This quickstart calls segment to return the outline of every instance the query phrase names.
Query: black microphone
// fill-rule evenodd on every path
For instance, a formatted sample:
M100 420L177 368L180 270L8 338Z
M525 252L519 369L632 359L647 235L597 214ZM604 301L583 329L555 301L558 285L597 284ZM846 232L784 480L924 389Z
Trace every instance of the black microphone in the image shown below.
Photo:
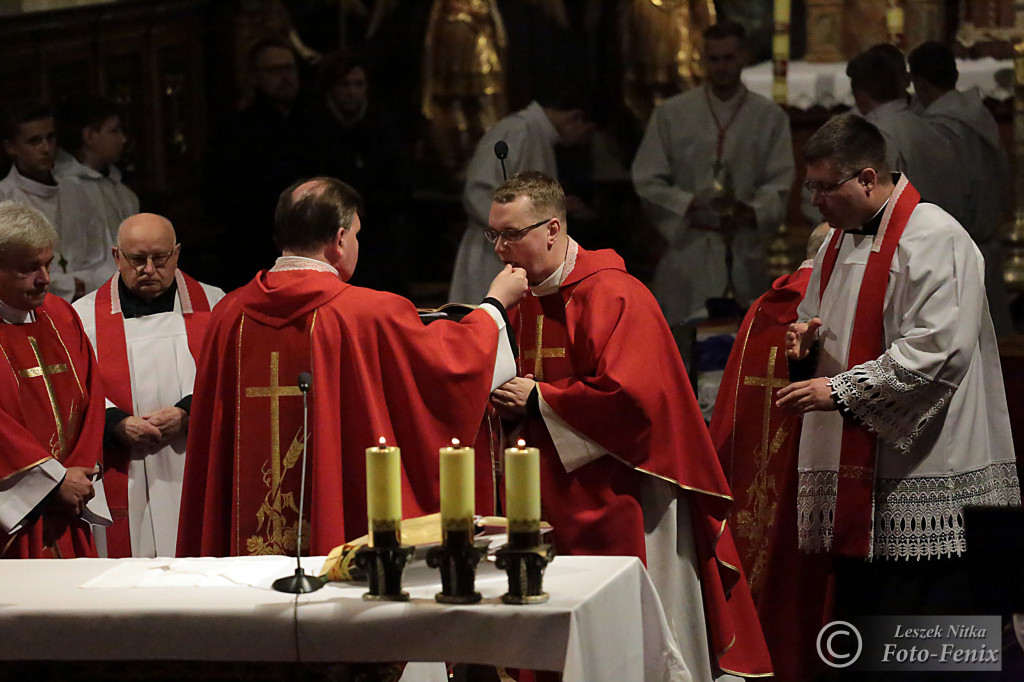
M300 485L300 499L298 511L298 525L296 543L296 567L294 575L284 577L274 581L272 587L277 591L295 594L313 592L323 587L325 581L316 576L310 576L305 574L301 566L302 532L302 515L304 507L304 501L308 431L308 411L307 396L312 384L312 376L310 372L304 371L298 375L297 383L303 397L303 431Z
M503 175L503 179L507 181L507 174L504 161L508 156L509 148L507 144L504 140L498 140L494 146L494 151L495 155L499 160L501 164Z

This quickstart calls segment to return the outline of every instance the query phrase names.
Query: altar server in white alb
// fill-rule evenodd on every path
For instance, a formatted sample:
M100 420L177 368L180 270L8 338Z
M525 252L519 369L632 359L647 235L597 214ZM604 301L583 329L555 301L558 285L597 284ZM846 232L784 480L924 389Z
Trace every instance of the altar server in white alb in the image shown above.
M54 173L59 180L76 184L88 194L103 225L109 233L110 244L115 242L120 224L129 217L139 212L139 198L122 180L122 172L116 164L121 160L127 141L119 111L112 101L97 95L77 95L64 100L59 106L57 112L58 141L62 149L58 149Z
M105 549L108 556L174 556L175 550L185 451L195 369L211 307L225 295L221 289L200 283L176 268L180 249L172 224L160 215L140 213L120 225L114 256L119 272L93 293L77 301L74 305L94 346L107 393L104 476L114 526L106 531ZM104 544L100 537L97 546L103 556Z
M731 272L736 297L745 308L771 285L764 268L764 249L782 222L795 171L789 120L785 112L775 103L746 89L740 77L747 58L745 29L733 21L721 21L704 31L705 48L702 57L706 75L705 85L666 99L653 113L631 167L632 179L647 218L668 243L655 271L651 287L670 325L707 317L706 299L725 296L729 284L728 249L733 253Z
M779 405L804 413L798 460L798 530L801 549L834 555L836 616L939 613L988 613L977 608L963 520L965 506L1019 506L1020 493L999 358L985 295L983 257L965 229L941 207L923 201L908 176L889 173L884 137L872 123L846 113L831 119L810 138L803 153L808 166L806 186L833 231L826 245L817 254L806 295L787 336L792 378L803 364L812 378L779 389Z
M113 240L88 196L77 184L54 177L54 167L57 147L54 118L51 110L45 103L23 102L14 105L6 111L0 126L5 151L13 163L8 175L0 181L0 200L14 200L30 206L41 212L57 232L59 240L54 249L54 259L49 272L50 292L70 302L97 288L113 274L115 267L109 250Z

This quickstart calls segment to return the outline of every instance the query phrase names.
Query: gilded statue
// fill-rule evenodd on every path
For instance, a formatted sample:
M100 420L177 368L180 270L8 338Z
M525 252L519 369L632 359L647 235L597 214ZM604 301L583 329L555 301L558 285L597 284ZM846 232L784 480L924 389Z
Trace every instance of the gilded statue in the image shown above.
M645 124L655 106L668 97L700 83L703 75L700 62L703 45L702 32L716 21L716 15L713 0L626 0L622 7L620 30L623 59L625 104L639 121Z

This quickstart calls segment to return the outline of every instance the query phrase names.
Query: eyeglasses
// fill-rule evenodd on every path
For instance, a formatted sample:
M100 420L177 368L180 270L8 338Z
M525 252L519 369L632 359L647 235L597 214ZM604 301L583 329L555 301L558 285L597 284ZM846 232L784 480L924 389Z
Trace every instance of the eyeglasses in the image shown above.
M519 241L530 231L551 222L555 217L543 220L529 226L523 228L503 230L499 231L492 228L487 228L483 230L485 238L491 243L497 243L498 239L502 239L507 243L514 243Z
M173 256L177 253L178 244L173 249L167 252L156 254L131 254L118 247L119 252L128 262L134 268L140 270L145 268L150 260L152 261L154 268L159 269L165 267Z
M838 190L840 186L853 179L859 176L867 168L862 168L844 179L838 182L831 184L826 184L816 183L808 181L804 183L805 189L811 193L830 194Z

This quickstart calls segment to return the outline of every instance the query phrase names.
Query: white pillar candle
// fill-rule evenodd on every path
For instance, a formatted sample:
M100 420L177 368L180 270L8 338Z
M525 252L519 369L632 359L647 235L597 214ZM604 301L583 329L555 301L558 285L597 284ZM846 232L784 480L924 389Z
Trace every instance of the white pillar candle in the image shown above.
M509 532L540 532L541 506L539 463L539 450L535 447L525 447L525 441L520 440L516 446L505 450L506 503Z
M470 539L473 534L473 518L475 510L474 491L474 449L470 447L461 447L458 439L452 439L452 445L440 449L440 499L442 530L446 535L448 531L467 531Z
M381 436L379 445L366 449L367 517L372 539L373 533L382 533L392 531L396 534L396 539L400 539L400 529L402 514L400 465L400 448L393 446L387 446L385 438Z

